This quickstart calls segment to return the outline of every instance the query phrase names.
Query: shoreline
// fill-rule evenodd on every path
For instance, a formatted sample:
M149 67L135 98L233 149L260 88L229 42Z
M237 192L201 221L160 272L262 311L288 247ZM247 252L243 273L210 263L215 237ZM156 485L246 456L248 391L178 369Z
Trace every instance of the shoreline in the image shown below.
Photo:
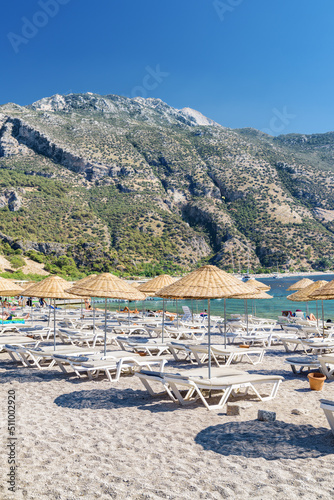
M334 275L334 271L328 271L324 272L320 271L316 271L310 272L312 271L301 272L296 272L278 273L279 277L278 279L290 277L316 276L319 276ZM254 279L261 278L273 278L277 276L277 273L270 273L256 274L252 273L246 274L242 274L234 273L233 276L238 277L245 277L247 274L250 278Z

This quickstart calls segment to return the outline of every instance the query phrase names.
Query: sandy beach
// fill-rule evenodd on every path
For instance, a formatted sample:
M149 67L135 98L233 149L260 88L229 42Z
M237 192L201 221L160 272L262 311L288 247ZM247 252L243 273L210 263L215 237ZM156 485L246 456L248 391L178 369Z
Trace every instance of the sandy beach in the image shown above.
M226 409L208 412L198 401L185 408L176 405L165 395L152 398L144 389L136 376L123 376L115 386L103 379L92 381L64 375L58 369L41 371L16 366L6 354L0 354L1 412L5 416L9 390L15 390L17 401L16 415L17 425L17 438L16 448L18 467L16 493L8 492L5 479L8 469L5 452L7 435L6 418L1 418L2 476L0 499L46 499L75 500L80 498L95 499L220 499L224 498L253 499L333 499L333 479L334 439L319 403L320 398L334 399L334 382L326 382L323 392L310 391L306 375L293 375L288 364L283 364L286 354L280 345L267 350L263 364L255 366L246 363L236 365L249 372L282 374L285 380L281 385L276 399L266 402L256 401L248 396L240 398L241 416L226 416ZM277 422L269 423L257 421L257 413L260 408L277 412ZM177 364L171 361L167 366L170 371L189 367L188 363ZM301 415L292 414L292 410L297 408L303 411Z

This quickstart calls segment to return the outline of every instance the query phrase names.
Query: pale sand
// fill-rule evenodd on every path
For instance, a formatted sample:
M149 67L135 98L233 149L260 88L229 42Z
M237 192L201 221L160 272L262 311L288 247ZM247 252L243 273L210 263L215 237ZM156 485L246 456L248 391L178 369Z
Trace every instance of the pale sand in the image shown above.
M276 347L265 356L264 364L255 367L248 364L239 365L241 369L265 373L269 370L284 375L285 380L281 385L276 399L268 402L247 402L239 417L226 417L226 410L208 412L200 403L182 409L165 397L150 398L137 377L122 377L121 381L113 386L105 380L93 381L64 376L58 370L41 372L34 369L17 368L4 353L0 355L2 479L0 493L0 499L51 499L72 500L81 498L92 499L235 499L333 499L334 439L319 403L320 398L334 399L334 382L326 382L324 392L310 392L306 375L295 376L283 362L286 355L281 348ZM8 493L5 481L8 465L6 461L6 403L8 390L15 388L18 400L17 416L18 428L17 457L20 465L16 493ZM257 422L257 412L260 408L277 411L277 421L272 423ZM291 415L293 408L301 408L310 411L305 415Z

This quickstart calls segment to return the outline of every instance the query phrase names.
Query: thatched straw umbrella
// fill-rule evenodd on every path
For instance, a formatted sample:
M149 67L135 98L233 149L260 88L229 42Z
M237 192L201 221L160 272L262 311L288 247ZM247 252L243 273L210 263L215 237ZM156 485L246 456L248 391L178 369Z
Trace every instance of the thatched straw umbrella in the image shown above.
M248 311L247 300L250 299L269 299L274 298L265 292L266 291L261 290L256 290L252 292L241 293L235 294L229 298L236 299L243 299L245 300L246 308L246 316L247 334L249 333L248 322Z
M145 283L142 283L136 288L147 295L152 296L156 294L160 290L166 286L171 285L176 280L167 274L161 274L150 280ZM162 323L164 323L165 303L163 299L162 310ZM163 336L163 330L162 332L162 338ZM164 325L161 326L164 328Z
M40 282L25 289L22 294L23 296L54 299L54 348L56 351L56 306L55 299L70 299L77 298L70 294L65 291L69 287L69 283L64 279L60 277L55 275L51 275Z
M323 331L323 337L324 335L324 313L323 300L330 300L334 299L334 280L333 280L329 282L328 282L321 288L311 293L310 296L314 300L321 300L322 302L322 311Z
M315 292L320 289L324 287L328 282L324 280L321 280L314 282L306 287L286 297L289 300L298 302L299 301L301 302L316 301L316 305L317 323L318 325L318 307L317 300L316 298L311 296L313 292ZM322 304L322 312L323 310L323 302Z
M85 284L80 287L76 286L70 289L75 295L84 296L105 298L105 328L104 351L104 355L106 355L107 331L107 298L130 300L142 300L145 298L145 294L137 290L125 281L110 273L104 273L89 280L87 280Z
M167 286L171 285L173 283L179 279L174 278L169 275L165 274L166 275L160 275L138 286L137 289L146 294L150 296L157 295L158 292ZM163 307L162 330L162 343L164 340L164 334L165 312L165 298L163 298ZM176 301L177 326L178 328L178 313L177 298Z
M289 291L298 291L304 288L305 288L315 282L313 282L313 281L308 278L303 278L292 285L286 290Z
M224 298L225 328L225 343L226 341L226 314L225 299L237 293L241 293L254 290L245 284L227 273L212 265L206 265L196 270L174 283L164 288L157 293L157 296L164 298L195 299L208 299L208 344L209 358L208 362L209 366L209 378L211 378L211 343L210 320L210 300L217 298Z
M248 279L246 283L247 285L252 286L257 289L259 290L268 291L272 288L271 287L261 282L254 279Z
M23 288L18 285L17 285L10 280L0 277L0 296L8 297L12 297L17 295L21 295L23 291ZM3 300L2 302L2 326L3 324Z

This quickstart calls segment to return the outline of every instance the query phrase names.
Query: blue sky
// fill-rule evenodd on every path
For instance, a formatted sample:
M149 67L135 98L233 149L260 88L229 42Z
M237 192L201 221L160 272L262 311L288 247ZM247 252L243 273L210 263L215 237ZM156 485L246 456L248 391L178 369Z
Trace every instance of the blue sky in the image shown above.
M177 108L192 107L227 127L253 127L273 134L294 132L307 133L333 131L334 103L333 96L334 70L333 60L334 38L334 0L275 0L171 0L167 1L147 0L98 0L94 2L83 0L17 0L3 4L0 29L1 66L0 103L13 102L23 105L56 93L91 92L132 96L157 97Z

